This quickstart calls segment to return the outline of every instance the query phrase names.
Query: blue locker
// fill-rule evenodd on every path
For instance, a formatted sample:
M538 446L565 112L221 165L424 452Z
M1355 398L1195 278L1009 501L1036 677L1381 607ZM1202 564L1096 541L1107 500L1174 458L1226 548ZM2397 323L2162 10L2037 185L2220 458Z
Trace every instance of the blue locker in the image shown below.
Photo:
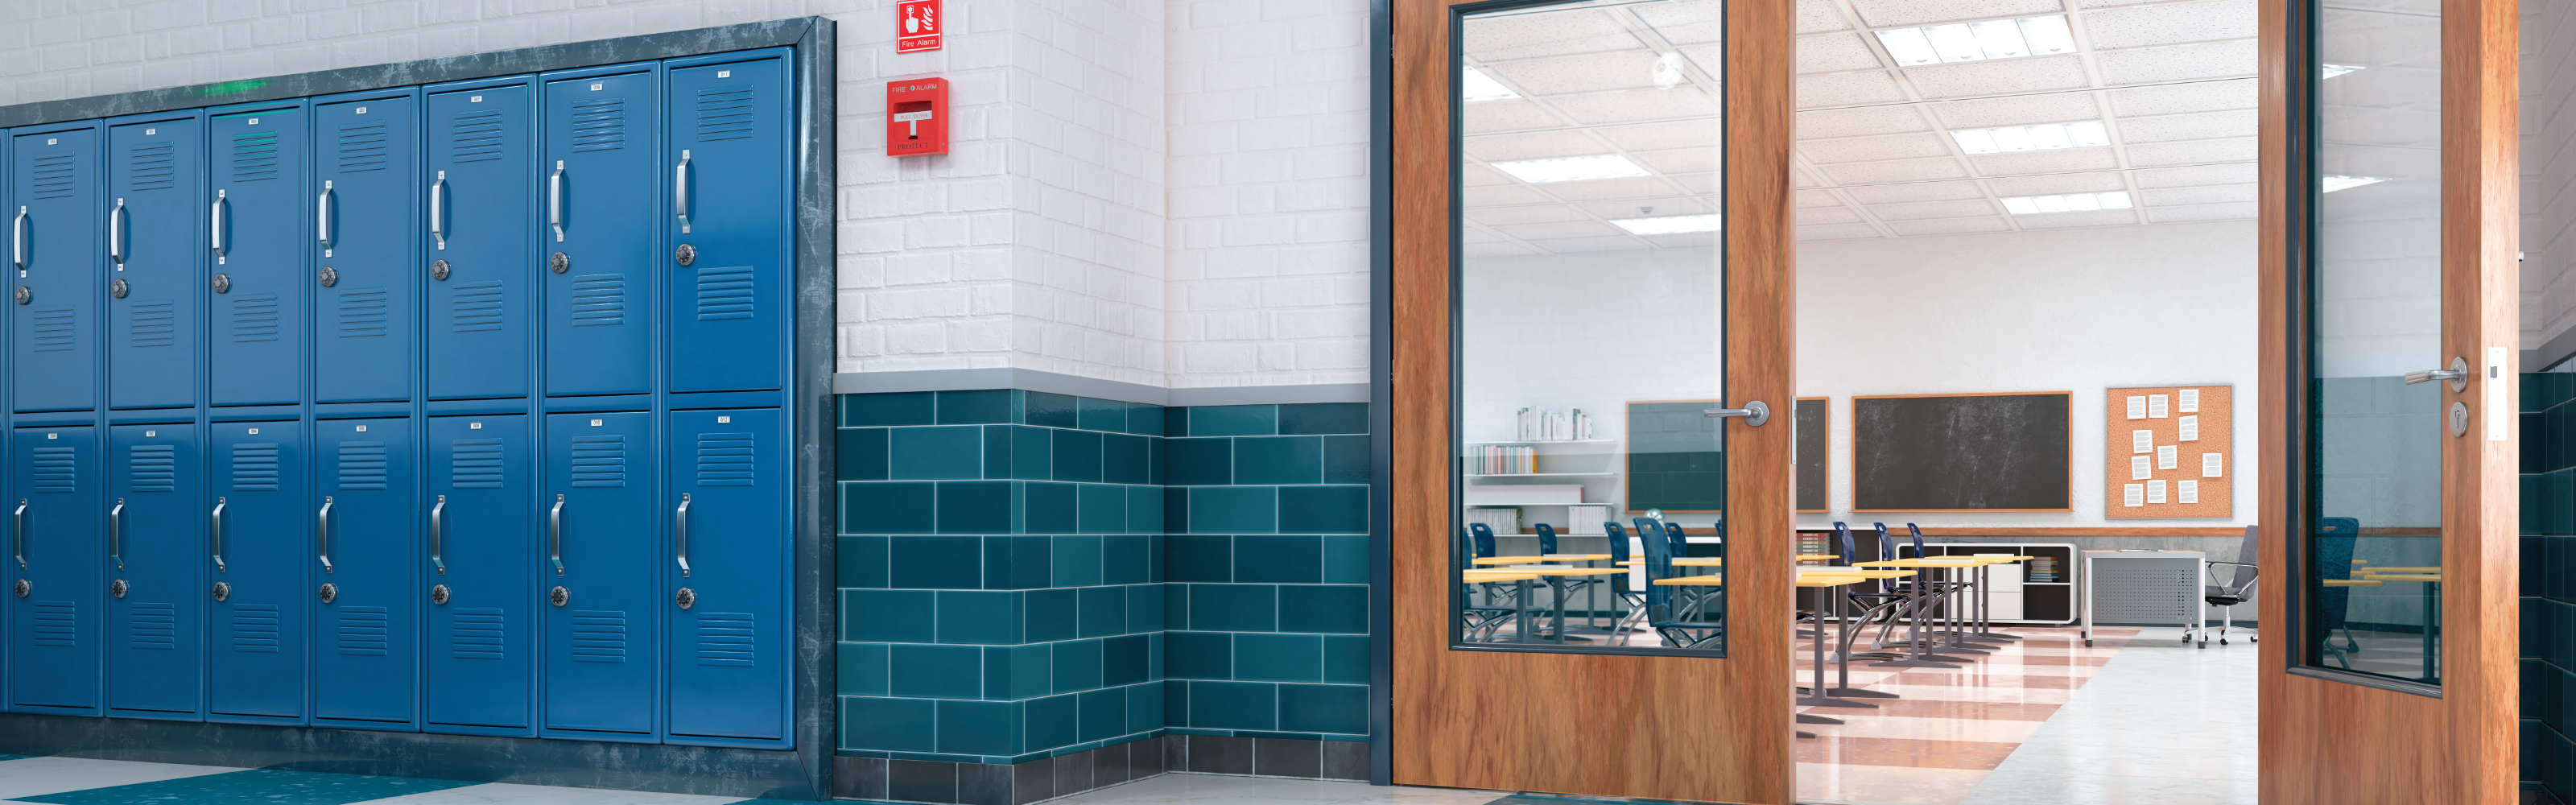
M316 239L322 268L318 269L314 380L316 401L325 403L411 399L416 288L426 267L418 264L413 239L418 225L416 183L417 98L404 94L315 103L313 114L319 146L315 155Z
M208 721L302 723L305 712L309 621L316 594L306 570L314 561L315 509L307 505L307 452L301 423L292 421L214 423L210 428L209 463L214 482L208 523L213 530L205 546L211 568Z
M315 725L373 729L417 729L416 702L419 603L426 595L419 582L426 550L414 527L427 511L415 505L414 423L409 418L323 420L315 423L315 485L322 502L317 514L318 607L314 625L313 712Z
M654 415L644 412L549 414L545 423L545 472L537 514L541 531L539 587L546 589L542 696L546 734L596 740L654 742L657 726L656 675L663 610L669 606L671 591L659 583L672 557L660 536L665 511L657 505Z
M787 267L792 243L787 134L791 122L786 59L775 58L674 68L669 71L667 161L675 178L673 209L664 218L667 239L678 244L664 263L670 272L670 391L683 392L779 389L785 370L790 320Z
M656 268L665 264L654 225L662 211L662 172L654 145L658 97L656 73L640 66L633 72L548 80L543 95L543 153L539 167L540 259L545 268L545 394L552 395L636 394L652 391L651 356Z
M789 719L787 640L790 633L791 539L783 416L779 409L670 412L671 501L675 555L662 572L673 590L667 666L670 743L786 747Z
M108 562L110 578L107 627L108 713L115 716L192 720L200 718L202 652L207 584L203 460L194 424L113 425L109 440Z
M429 731L516 735L531 733L534 615L540 591L529 537L535 522L530 504L535 466L527 415L434 417L428 421L428 525L431 536L425 658L425 716Z
M69 411L95 408L98 365L98 300L103 293L100 186L99 129L95 125L36 131L18 130L9 179L15 206L8 211L15 302L12 306L14 404L19 411Z
M215 113L209 120L213 191L210 246L214 257L211 305L210 404L218 406L288 404L302 402L307 319L316 279L306 260L316 218L317 197L308 193L308 112L299 106Z
M8 565L16 604L10 637L11 685L7 701L12 711L81 715L100 715L99 688L102 651L100 630L106 598L101 563L105 553L99 539L104 481L100 476L94 426L23 428L16 436L10 467L12 558Z
M534 257L532 88L525 84L472 87L427 95L425 172L430 289L426 352L428 389L431 399L507 398L528 396L531 313L539 262Z
M114 409L191 407L197 403L199 319L207 284L198 264L208 245L202 121L191 116L140 120L110 127L108 138L107 250L111 266L109 310L109 403Z

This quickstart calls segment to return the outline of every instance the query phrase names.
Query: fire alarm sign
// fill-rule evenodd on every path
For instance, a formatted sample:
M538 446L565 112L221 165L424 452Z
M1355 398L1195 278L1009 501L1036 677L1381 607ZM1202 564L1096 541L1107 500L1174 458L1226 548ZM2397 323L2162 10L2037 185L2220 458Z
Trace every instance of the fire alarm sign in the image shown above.
M941 0L902 0L898 4L899 13L897 53L906 53L937 50L943 45L940 30L943 20L941 12Z
M899 157L947 153L948 86L943 78L922 78L888 83L886 87L886 103L888 112L886 155Z

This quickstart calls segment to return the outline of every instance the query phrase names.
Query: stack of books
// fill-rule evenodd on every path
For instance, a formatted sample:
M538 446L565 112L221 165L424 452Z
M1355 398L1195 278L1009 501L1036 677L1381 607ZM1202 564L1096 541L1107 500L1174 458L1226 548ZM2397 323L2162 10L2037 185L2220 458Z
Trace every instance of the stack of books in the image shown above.
M1535 472L1535 462L1536 448L1522 445L1480 445L1467 448L1466 467L1468 474L1479 475L1531 474Z
M1560 412L1524 407L1517 411L1516 439L1531 441L1563 441L1593 439L1593 419L1579 409Z
M2027 578L2028 582L2051 583L2062 582L2059 559L2055 557L2040 556L2029 561L2029 574Z

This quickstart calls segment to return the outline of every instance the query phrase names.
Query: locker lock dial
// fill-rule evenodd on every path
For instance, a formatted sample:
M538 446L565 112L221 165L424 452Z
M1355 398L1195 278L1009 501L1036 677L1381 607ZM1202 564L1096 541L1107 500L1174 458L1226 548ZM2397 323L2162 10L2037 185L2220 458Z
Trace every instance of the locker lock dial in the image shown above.
M448 279L451 273L451 265L443 259L433 261L431 268L431 273L434 280L441 281Z
M231 590L230 585L226 582L218 582L213 586L212 593L215 600L219 602L228 600Z
M14 587L14 592L17 597L24 598L30 595L32 588L31 581L22 578L16 581Z
M32 300L32 290L26 286L19 286L15 289L14 296L16 304L23 305L29 304Z
M548 599L550 603L558 607L566 605L569 599L569 592L564 586L555 586L548 592Z
M678 264L684 267L692 266L698 251L692 245L683 243L675 250L675 259Z
M111 288L111 292L114 297L119 299L126 298L129 292L130 287L126 280L120 277L112 281Z
M430 592L430 599L433 604L443 605L451 599L452 593L448 586L442 584L434 586Z
M125 597L130 589L127 581L122 579L113 580L109 589L112 596L120 599Z
M564 253L559 251L551 254L548 260L548 266L554 273L563 274L569 267L569 257Z
M335 601L339 593L335 583L323 583L319 589L319 598L322 602L327 604Z
M683 609L691 609L697 601L697 595L692 588L680 588L675 595L674 601L676 605Z
M212 287L215 292L219 294L228 293L231 283L228 274L219 273L214 276L212 283Z
M336 270L332 267L328 266L323 266L319 272L319 284L323 287L332 287L336 284L337 276Z

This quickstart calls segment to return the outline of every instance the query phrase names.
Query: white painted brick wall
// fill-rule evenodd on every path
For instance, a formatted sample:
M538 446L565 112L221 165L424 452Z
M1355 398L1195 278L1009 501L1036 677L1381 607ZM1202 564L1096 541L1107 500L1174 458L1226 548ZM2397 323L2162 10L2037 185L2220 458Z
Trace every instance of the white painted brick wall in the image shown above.
M2564 3L2527 3L2522 6L2521 237L2523 251L2521 301L2522 349L2535 349L2576 325L2576 196L2568 192L2576 182L2576 9ZM2545 366L2523 366L2523 371L2537 371Z

